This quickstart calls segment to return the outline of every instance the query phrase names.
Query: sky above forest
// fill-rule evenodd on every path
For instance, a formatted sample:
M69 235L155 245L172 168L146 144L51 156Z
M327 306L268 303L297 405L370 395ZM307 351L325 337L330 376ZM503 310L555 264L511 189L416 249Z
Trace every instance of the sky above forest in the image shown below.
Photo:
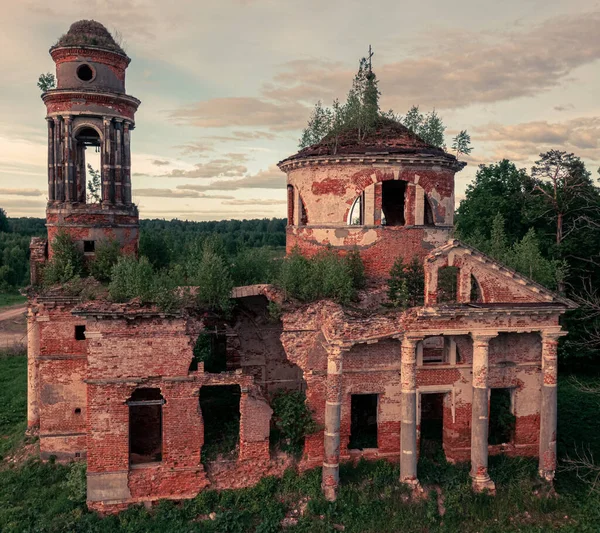
M126 79L127 92L141 100L132 139L133 196L143 218L207 220L285 216L285 177L275 163L297 151L298 139L317 99L329 106L335 97L344 100L361 57L373 46L373 68L378 77L382 109L404 114L414 104L424 112L435 109L445 122L447 143L461 129L469 130L474 148L466 169L457 175L456 193L459 200L479 165L508 158L528 170L540 153L554 147L581 156L596 177L600 159L600 1L570 0L506 0L499 2L472 0L407 2L402 0L359 2L352 0L224 0L214 1L56 0L52 2L20 0L3 7L0 38L0 204L10 216L45 216L47 162L45 109L36 82L41 72L55 72L47 49L78 19L94 19L120 34L131 60Z

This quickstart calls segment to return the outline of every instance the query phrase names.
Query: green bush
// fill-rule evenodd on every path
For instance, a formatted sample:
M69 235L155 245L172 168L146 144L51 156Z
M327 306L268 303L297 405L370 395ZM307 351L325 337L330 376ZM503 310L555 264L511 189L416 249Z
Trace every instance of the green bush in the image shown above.
M153 267L145 257L138 258L139 260L132 256L123 256L118 259L111 272L111 281L109 285L109 293L112 300L116 302L126 302L134 298L138 298L144 303L155 302L155 297L154 288L155 284Z
M43 283L46 287L64 283L78 276L82 276L84 262L83 253L72 240L70 236L65 232L61 230L57 234L51 244L52 252L52 258L46 265L43 271Z
M90 274L99 281L110 281L112 269L121 255L121 251L119 241L112 239L114 240L101 240L96 243L94 259L90 262L89 267Z
M331 249L324 250L309 258L302 255L298 248L294 248L289 256L282 263L277 283L284 291L287 297L292 297L307 302L314 301L325 298L330 298L342 304L346 305L356 298L356 290L364 284L364 266L359 255L353 254L345 258L338 255Z
M306 398L304 393L299 391L293 391L279 390L273 397L271 403L274 425L276 430L272 438L275 444L279 444L282 450L290 452L295 456L301 455L303 449L305 436L315 432L317 430L317 426L313 419L312 414L306 403Z
M270 283L274 282L278 274L280 262L277 258L278 253L266 247L260 248L250 248L243 250L236 255L232 263L231 272L232 279L235 286L240 286L264 283Z
M399 307L405 309L412 307L424 305L424 270L421 261L415 256L408 265L404 263L402 257L397 258L390 272L390 277L388 280L388 299L390 304L395 307Z
M86 501L87 492L86 463L84 462L77 462L70 465L70 469L66 477L65 486L68 493L68 499L74 502L82 504Z
M196 301L199 306L226 313L230 311L232 306L231 299L231 293L233 285L228 266L221 256L213 250L211 246L205 246L199 261L193 261L188 264L189 281L197 287Z

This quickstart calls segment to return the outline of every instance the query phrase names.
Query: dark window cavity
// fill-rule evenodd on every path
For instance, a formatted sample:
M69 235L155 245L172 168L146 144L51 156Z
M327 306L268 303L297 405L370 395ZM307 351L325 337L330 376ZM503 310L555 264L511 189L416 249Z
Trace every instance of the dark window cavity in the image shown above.
M382 182L382 225L391 226L402 226L405 224L404 209L405 204L406 182L397 180L391 180Z
M162 461L162 409L165 402L158 388L141 388L136 389L127 403L129 407L129 453L131 465Z
M424 195L424 224L430 226L431 226L435 225L432 207L427 195Z
M445 393L427 393L421 395L421 421L420 430L421 440L420 444L421 452L421 456L433 459L439 458L440 451L443 454L443 413Z
M89 65L85 64L83 64L76 69L77 77L82 81L88 82L92 80L94 76L94 73L92 69Z
M351 396L351 433L348 448L353 449L378 448L378 427L377 422L378 398L378 394L355 394Z
M490 405L489 428L489 444L493 445L507 443L512 441L514 433L516 418L512 411L512 389L508 388L495 388L490 390Z
M240 406L241 390L239 385L218 385L201 387L199 401L203 419L204 431L204 441L201 453L203 463L219 458L226 459L234 459L237 454L240 426Z
M448 351L446 348L446 341L444 336L437 336L435 337L428 337L422 341L423 357L423 364L442 363L447 363L448 361L447 355Z
M482 303L483 299L480 286L477 280L474 275L471 275L470 284L471 282L470 291L470 302L475 303Z
M85 240L83 241L84 253L94 253L95 251L95 241L91 240Z
M80 340L78 341L84 340L86 339L85 335L86 327L85 325L76 325L75 328L75 340Z

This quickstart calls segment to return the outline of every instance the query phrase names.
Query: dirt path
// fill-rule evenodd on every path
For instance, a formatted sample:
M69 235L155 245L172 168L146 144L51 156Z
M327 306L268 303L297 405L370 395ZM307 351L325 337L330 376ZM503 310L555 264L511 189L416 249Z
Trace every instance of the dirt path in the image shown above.
M0 312L0 322L14 318L19 317L19 315L24 314L27 310L27 306L21 305L10 307Z
M26 306L19 304L19 305L3 308L0 312L0 351L5 350L15 350L22 351L26 345L27 337L27 324L25 314L27 310Z

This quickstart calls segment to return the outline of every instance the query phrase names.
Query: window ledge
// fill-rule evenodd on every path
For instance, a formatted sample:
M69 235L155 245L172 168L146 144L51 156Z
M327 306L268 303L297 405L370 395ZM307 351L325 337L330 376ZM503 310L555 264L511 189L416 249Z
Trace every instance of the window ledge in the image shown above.
M151 468L155 468L159 467L163 465L163 461L152 461L154 462L142 463L134 464L130 464L129 469L132 470Z

